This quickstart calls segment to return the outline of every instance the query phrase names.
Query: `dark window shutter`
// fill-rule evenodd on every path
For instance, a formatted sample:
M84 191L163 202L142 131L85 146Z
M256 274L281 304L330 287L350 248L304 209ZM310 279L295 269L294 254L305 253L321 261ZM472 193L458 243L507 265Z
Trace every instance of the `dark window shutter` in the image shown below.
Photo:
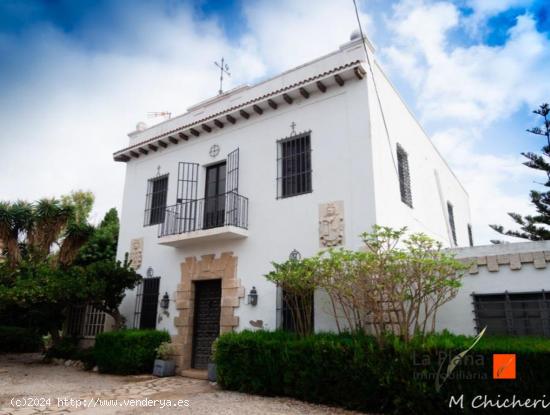
M413 207L412 196L408 158L407 152L402 148L400 144L397 144L397 153L398 169L400 192L402 202L412 208Z
M449 225L451 230L452 238L455 246L456 244L457 246L457 240L455 223L454 216L454 210L453 205L449 202L447 202Z
M227 155L226 168L226 173L225 216L225 224L236 226L239 222L239 204L242 199L238 196L239 176L239 150L238 148Z
M239 148L233 151L227 155L227 163L226 184L226 192L233 192L238 193L239 181Z
M141 298L142 306L141 304L140 327L142 329L155 329L157 322L157 314L159 294L160 277L155 277L151 278L145 278L143 281L143 289Z
M157 312L159 293L160 277L152 277L148 278L144 278L141 283L137 287L133 327L142 329L147 328L153 329L156 328Z

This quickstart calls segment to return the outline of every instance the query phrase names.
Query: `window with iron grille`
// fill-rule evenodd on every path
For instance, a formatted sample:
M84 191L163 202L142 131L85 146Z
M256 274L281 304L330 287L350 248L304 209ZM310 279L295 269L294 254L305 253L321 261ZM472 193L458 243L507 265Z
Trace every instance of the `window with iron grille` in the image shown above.
M476 327L478 332L487 327L486 334L518 336L541 336L550 337L550 296L545 291L539 292L514 293L480 294L473 294Z
M277 162L278 166L277 185L278 190L277 194L277 198L284 198L312 192L311 146L311 133L307 132L289 137L278 141L278 155Z
M148 180L148 186L146 198L146 202L144 222L145 226L153 225L163 223L165 218L168 184L168 174Z
M66 332L71 336L76 337L80 337L82 334L84 322L85 318L86 306L83 305L79 306L73 306L69 308L66 327Z
M298 320L301 319L303 325L313 331L314 327L314 292L312 291L310 295L306 297L299 297L285 290L280 286L278 284L276 293L277 297L276 302L276 327L285 331L292 332L297 332Z
M88 305L76 306L71 307L69 310L67 322L67 333L72 336L77 337L94 337L98 334L104 332L105 321L106 317L104 312L89 304Z
M454 210L453 205L449 202L447 202L448 214L449 224L451 231L452 239L454 243L454 245L457 245L457 240L455 224L454 215Z
M472 225L470 224L469 224L467 226L469 242L469 244L472 248L474 245L472 229Z
M412 198L412 193L411 188L409 167L408 160L408 155L406 151L402 148L400 144L397 144L397 151L398 173L399 177L400 193L402 202L412 208L413 207Z

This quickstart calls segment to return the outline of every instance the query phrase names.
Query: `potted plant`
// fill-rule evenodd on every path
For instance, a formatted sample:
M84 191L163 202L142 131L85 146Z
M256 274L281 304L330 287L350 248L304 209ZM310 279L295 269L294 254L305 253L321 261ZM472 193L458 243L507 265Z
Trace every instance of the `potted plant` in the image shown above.
M161 377L174 376L175 374L175 361L169 359L170 355L174 354L172 344L168 342L164 342L156 349L157 357L154 362L154 366L153 375Z

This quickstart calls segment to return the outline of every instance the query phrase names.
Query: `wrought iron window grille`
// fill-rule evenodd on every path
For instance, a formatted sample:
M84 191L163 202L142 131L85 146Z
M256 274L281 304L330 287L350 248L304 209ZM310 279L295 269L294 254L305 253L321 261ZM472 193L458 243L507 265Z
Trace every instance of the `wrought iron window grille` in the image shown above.
M163 222L165 216L168 186L168 173L148 180L146 199L146 205L144 215L144 226L156 225Z
M480 294L472 293L476 329L479 333L483 328L487 326L487 334L496 335L523 336L539 336L550 337L550 295L545 290L533 292L511 293L506 291L502 293Z
M308 131L293 135L277 141L277 199L285 198L313 192L312 191L311 131Z

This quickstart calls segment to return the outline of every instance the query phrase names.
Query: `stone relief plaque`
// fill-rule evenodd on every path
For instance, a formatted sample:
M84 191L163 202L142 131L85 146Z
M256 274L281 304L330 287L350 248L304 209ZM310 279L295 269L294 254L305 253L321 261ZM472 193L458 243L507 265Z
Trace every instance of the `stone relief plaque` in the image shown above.
M325 248L338 246L344 243L344 201L335 201L333 202L325 203L319 205L319 239L320 247Z
M129 259L131 262L131 267L135 270L139 269L142 263L143 247L144 242L143 238L136 238L131 240L130 245Z

